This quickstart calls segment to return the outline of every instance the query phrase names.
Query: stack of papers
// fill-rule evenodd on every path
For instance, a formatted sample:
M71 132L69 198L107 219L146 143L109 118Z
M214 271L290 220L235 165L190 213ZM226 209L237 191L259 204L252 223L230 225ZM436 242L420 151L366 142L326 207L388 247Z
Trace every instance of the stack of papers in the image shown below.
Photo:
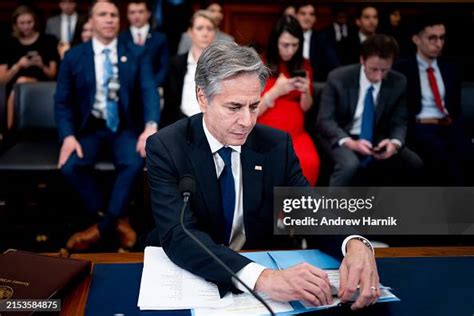
M225 297L220 298L217 286L175 265L166 255L161 247L147 247L145 251L144 262L138 302L138 307L142 310L159 310L192 309L193 314L198 316L203 315L269 315L265 307L250 294L237 294L228 293ZM339 261L317 250L300 250L296 251L280 251L241 253L255 262L272 269L285 269L302 262L307 262L327 271L330 279L331 286L336 294L339 287ZM333 298L333 304L326 306L314 306L307 303L298 301L286 303L277 302L270 299L262 293L259 293L276 314L283 315L296 314L316 310L329 308L341 304L338 298ZM390 292L390 288L381 286L382 294L378 302L398 301L399 299Z

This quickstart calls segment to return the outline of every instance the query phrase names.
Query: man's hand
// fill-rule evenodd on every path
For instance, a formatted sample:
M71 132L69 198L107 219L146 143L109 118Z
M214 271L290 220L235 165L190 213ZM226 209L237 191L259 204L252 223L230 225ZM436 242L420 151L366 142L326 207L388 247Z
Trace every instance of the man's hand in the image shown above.
M267 269L263 271L257 280L255 287L256 291L267 293L273 300L286 302L294 300L303 300L317 306L332 304L332 297L328 277L326 272L307 263L303 263L281 271Z
M145 148L147 138L158 131L156 127L146 127L145 129L139 137L136 146L136 150L140 155L143 159L146 155Z
M60 168L66 163L70 156L73 152L76 152L79 158L83 158L83 154L81 145L80 144L75 137L75 136L70 135L72 136L67 136L64 140L60 150L59 160L58 163L58 167Z
M359 296L355 302L351 305L351 310L359 309L369 305L374 304L380 295L379 280L375 259L371 249L370 249L360 241L352 238L347 244L347 253L340 266L340 289L338 295L344 303L350 300L359 286Z
M372 149L372 144L368 141L364 139L356 140L352 139L348 139L343 145L344 146L355 152L368 156L373 154Z
M376 148L378 148L385 149L380 152L374 152L373 157L378 160L382 160L390 158L392 156L397 153L398 149L399 146L388 139L384 139L378 144Z

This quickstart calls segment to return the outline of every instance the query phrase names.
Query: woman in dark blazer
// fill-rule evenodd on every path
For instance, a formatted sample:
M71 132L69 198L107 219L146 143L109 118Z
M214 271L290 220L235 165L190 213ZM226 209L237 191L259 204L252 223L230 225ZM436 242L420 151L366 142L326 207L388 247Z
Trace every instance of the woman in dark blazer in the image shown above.
M190 116L200 112L195 95L194 75L197 63L202 51L214 41L216 35L217 27L210 14L204 10L200 10L194 13L189 26L188 33L192 41L192 45L190 51L184 54L174 56L171 60L168 74L164 84L164 104L160 124L160 128L171 124L183 117Z

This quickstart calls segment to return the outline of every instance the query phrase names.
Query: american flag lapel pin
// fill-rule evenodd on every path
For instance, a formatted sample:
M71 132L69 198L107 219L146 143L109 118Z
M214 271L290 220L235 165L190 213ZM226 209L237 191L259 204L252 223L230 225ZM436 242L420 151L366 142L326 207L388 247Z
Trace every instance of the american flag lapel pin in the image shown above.
M261 165L255 165L255 170L258 171L262 171L263 169Z

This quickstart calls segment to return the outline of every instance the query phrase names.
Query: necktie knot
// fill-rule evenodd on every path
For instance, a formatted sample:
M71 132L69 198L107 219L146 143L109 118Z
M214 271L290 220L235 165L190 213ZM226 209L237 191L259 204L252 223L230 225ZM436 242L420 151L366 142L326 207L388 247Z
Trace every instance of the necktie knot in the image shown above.
M368 93L373 93L374 89L374 88L371 84L367 90Z
M427 74L430 74L434 72L434 69L432 67L428 67L426 71L429 73Z
M110 51L110 49L108 48L104 48L103 51L103 55L104 53L107 57L109 55Z
M225 164L225 166L231 166L231 158L232 148L228 147L222 147L222 148L218 150L218 153L223 160Z

